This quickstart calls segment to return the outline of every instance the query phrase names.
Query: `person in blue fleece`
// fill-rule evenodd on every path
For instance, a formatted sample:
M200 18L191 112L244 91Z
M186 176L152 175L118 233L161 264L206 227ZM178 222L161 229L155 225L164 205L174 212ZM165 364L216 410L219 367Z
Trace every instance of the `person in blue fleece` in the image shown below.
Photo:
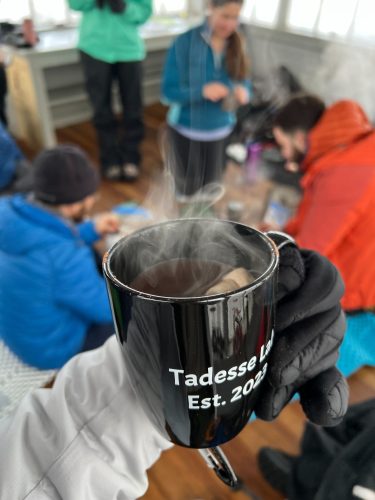
M188 31L177 38L167 53L162 82L162 100L170 106L167 120L168 124L165 156L167 165L173 171L178 195L190 196L212 182L220 181L225 164L225 146L235 124L235 111L238 106L247 104L250 97L250 88L247 79L247 66L243 43L237 29L243 0L211 0L207 19L203 24Z
M91 245L105 235L118 230L118 218L113 214L102 213L91 221L83 221L93 206L98 185L98 177L85 154L74 146L63 145L43 152L34 161L34 192L28 195L17 194L0 199L0 338L24 362L42 369L59 368L70 358L78 352L99 346L114 332L109 302L104 281L97 268L94 254Z

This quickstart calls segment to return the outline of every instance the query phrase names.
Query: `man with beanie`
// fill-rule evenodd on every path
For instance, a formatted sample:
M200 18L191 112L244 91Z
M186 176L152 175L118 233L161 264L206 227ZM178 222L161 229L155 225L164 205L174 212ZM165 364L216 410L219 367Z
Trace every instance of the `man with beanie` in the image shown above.
M81 351L99 346L113 331L110 308L104 281L97 269L94 255L90 245L105 235L118 230L118 218L113 214L100 214L90 222L84 220L93 206L98 185L98 177L85 154L77 147L65 145L41 153L34 162L34 192L29 196L16 195L0 200L0 336L10 349L26 363L42 369L60 368L70 357Z

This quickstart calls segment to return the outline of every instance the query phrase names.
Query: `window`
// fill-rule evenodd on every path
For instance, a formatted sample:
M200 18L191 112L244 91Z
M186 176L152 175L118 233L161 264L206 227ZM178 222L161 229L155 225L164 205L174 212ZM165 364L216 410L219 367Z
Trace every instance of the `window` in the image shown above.
M358 5L354 23L352 27L352 34L353 38L372 40L373 41L375 40L374 19L374 15L372 14L374 11L374 0L360 0Z
M318 37L340 37L344 39L352 38L375 42L375 31L373 25L375 0L244 0L241 16L244 22L249 22L269 28L279 28L287 31L298 32ZM76 25L81 14L70 10L67 5L67 0L0 0L1 16L0 20L19 23L25 18L32 18L37 29L49 28L58 25ZM153 0L154 16L158 17L179 16L186 17L189 13L203 14L206 0Z
M356 12L357 0L324 0L322 4L317 28L317 32L326 35L334 34L335 35L344 36L348 34Z
M182 14L187 12L187 0L153 0L153 7L154 15L159 16L174 14Z
M313 31L317 21L320 10L321 4L321 0L309 0L308 2L299 0L291 0L289 6L289 10L287 18L287 27L297 30L311 32Z
M60 25L76 25L80 17L80 13L70 10L66 0L0 0L1 17L0 21L7 21L13 23L21 23L24 18L32 18L37 29L49 28ZM164 16L180 14L186 15L188 7L188 0L153 0L154 15L159 16Z
M36 25L41 27L45 26L62 25L67 24L68 18L68 10L67 4L65 0L33 0L32 4L33 14L33 18Z
M373 26L373 18L375 13L373 0L310 0L306 1L296 0L286 0L288 4L286 26L288 30L304 32L311 35L327 37L339 37L343 39L358 39L375 40L375 32Z
M245 0L242 10L242 14L241 16L244 21L248 21L252 22L269 27L274 27L277 23L280 4L280 0Z
M30 4L28 0L0 0L0 21L5 22L17 23L23 20L22 19L31 17Z

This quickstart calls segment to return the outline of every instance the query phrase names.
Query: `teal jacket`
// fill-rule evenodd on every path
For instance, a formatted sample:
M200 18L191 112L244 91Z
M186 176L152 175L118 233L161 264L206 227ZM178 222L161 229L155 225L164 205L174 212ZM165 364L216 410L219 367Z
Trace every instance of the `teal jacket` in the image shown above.
M204 98L202 94L204 85L211 82L220 82L232 90L237 83L246 86L251 96L250 81L235 81L230 78L225 65L224 54L220 61L215 61L215 57L209 42L210 33L207 21L205 23L188 31L177 38L167 53L163 74L161 94L163 102L170 106L167 120L170 126L182 126L190 129L210 131L234 125L236 118L235 113L223 110L221 101L213 102Z
M152 13L152 0L127 0L124 13L113 13L109 7L105 6L101 9L97 7L96 0L68 0L70 8L82 12L82 17L80 26L78 48L89 55L95 58L103 61L109 63L144 60L145 54L145 50L144 43L138 32L138 27L146 22Z

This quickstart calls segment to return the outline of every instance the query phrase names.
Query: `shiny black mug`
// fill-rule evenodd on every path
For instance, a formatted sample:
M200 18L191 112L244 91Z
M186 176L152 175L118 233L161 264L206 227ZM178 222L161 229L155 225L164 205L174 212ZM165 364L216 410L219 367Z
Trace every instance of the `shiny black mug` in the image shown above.
M258 398L262 398L262 383L268 368L267 360L273 343L275 292L279 255L275 243L266 235L254 229L238 223L208 219L183 219L159 224L142 229L120 240L106 254L103 265L117 335L132 385L147 415L162 435L174 443L191 448L211 448L227 442L238 434L248 421ZM229 292L206 296L179 297L155 295L134 289L131 285L137 277L149 267L176 259L196 259L199 245L206 250L203 255L199 255L200 262L216 262L232 268L242 267L249 271L254 279L251 283Z

